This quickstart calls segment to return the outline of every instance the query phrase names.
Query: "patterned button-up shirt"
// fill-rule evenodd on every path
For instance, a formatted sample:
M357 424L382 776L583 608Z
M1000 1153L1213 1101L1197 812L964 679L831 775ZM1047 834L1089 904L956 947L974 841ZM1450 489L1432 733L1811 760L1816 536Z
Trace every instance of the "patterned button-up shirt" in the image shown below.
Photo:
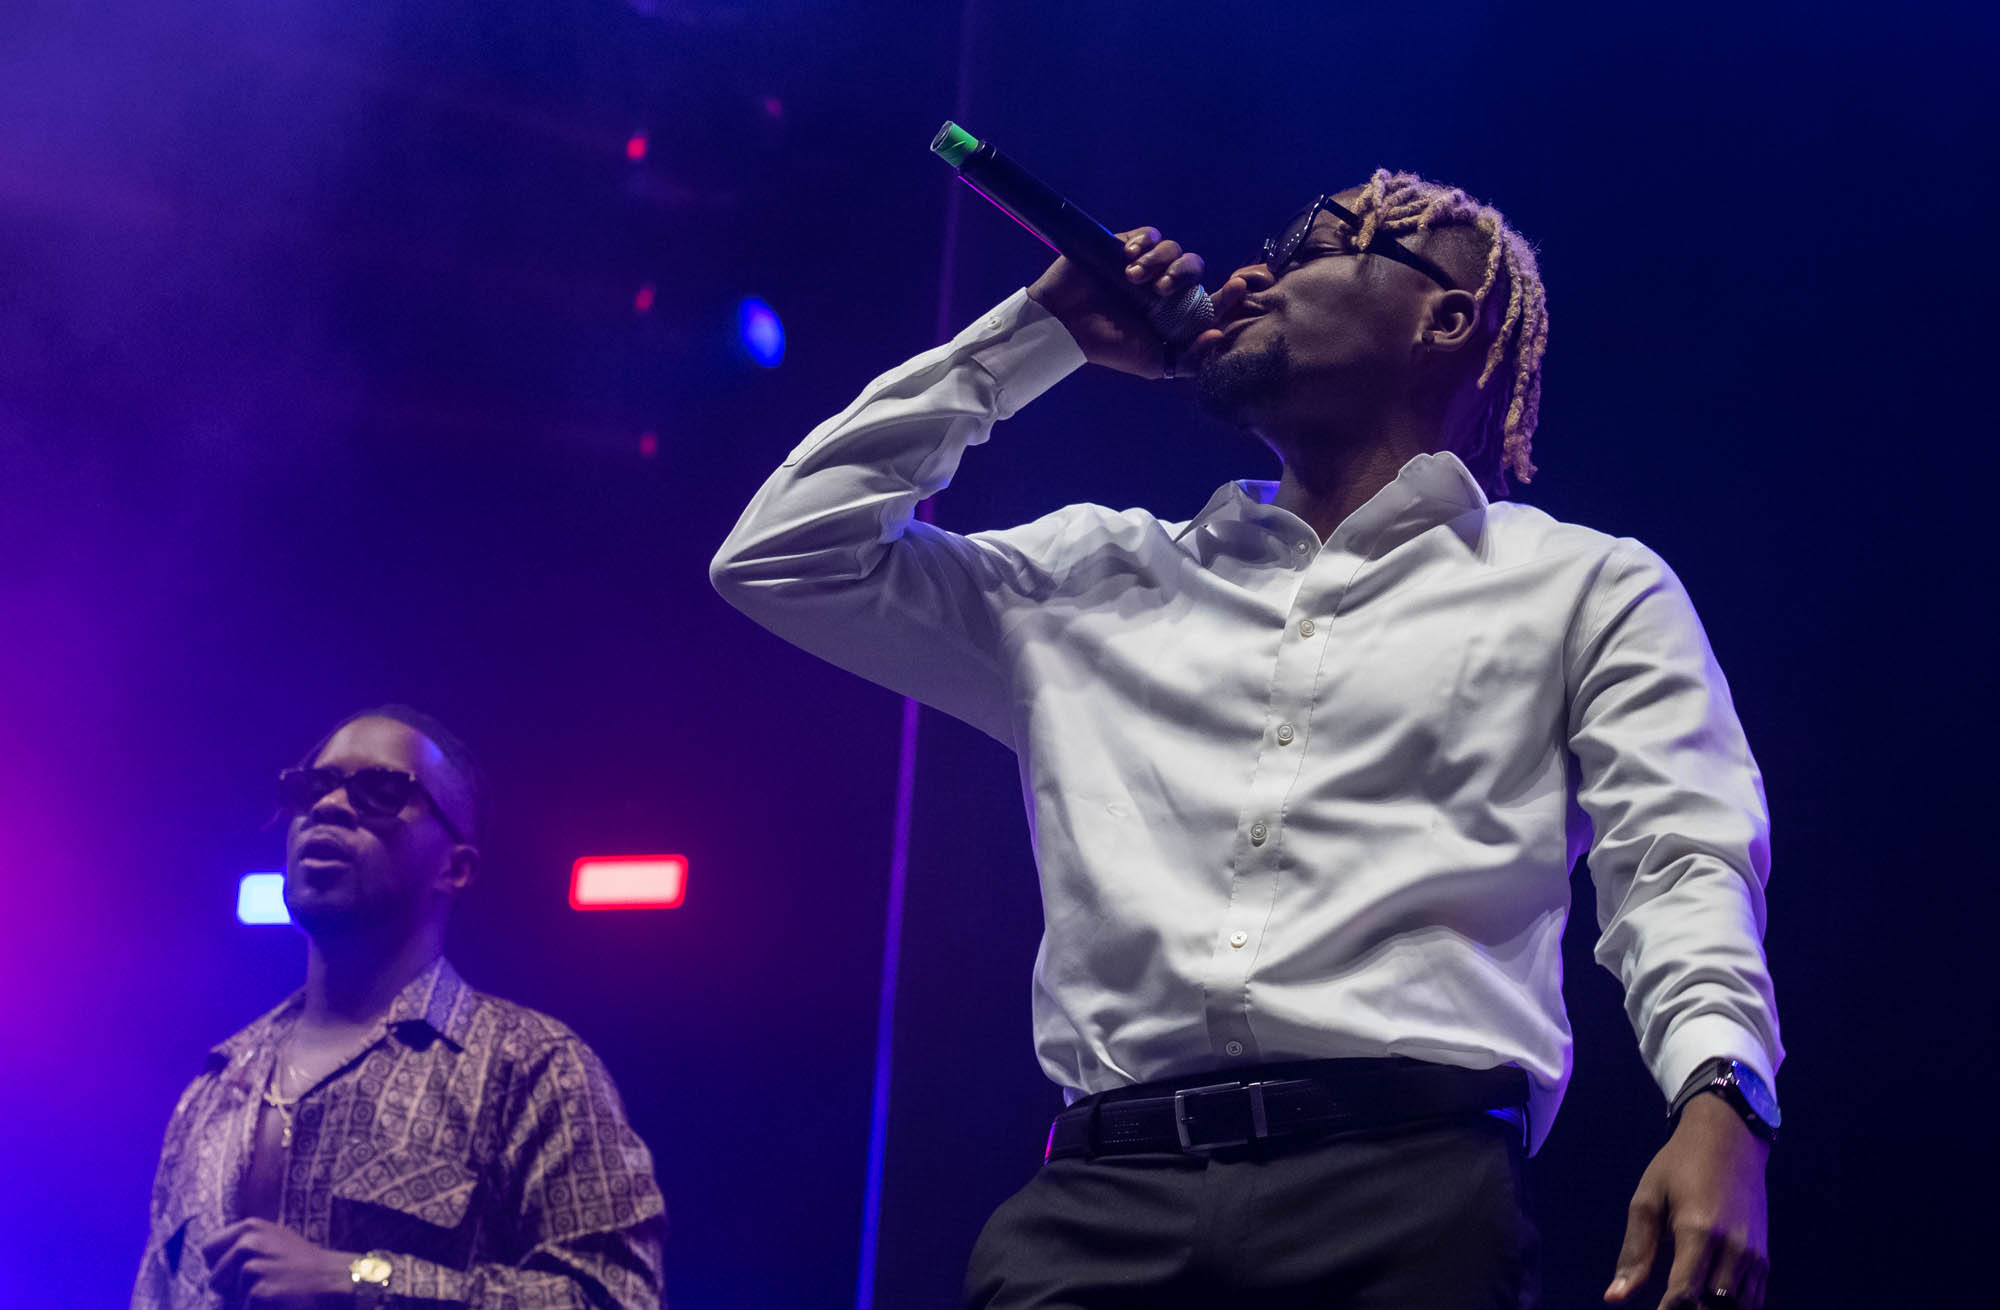
M612 1082L597 1057L574 1033L550 1017L469 988L442 958L399 993L370 1048L299 1102L281 1190L278 1221L320 1246L338 1251L391 1253L395 1304L485 1307L654 1307L660 1305L663 1205L648 1150L629 1125ZM152 1193L149 1236L132 1303L135 1310L211 1310L221 1302L209 1289L203 1246L241 1214L240 1200L262 1105L278 1050L300 1017L303 994L297 994L210 1052L206 1067L182 1095L170 1121Z

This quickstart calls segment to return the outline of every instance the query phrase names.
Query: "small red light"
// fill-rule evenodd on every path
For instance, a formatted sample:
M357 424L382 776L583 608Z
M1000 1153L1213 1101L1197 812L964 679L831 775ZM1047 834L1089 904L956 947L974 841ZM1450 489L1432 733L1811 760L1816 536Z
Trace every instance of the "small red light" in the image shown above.
M654 307L656 296L656 289L653 283L645 283L636 291L634 298L634 312L640 314L646 314Z
M657 433L653 431L646 431L640 435L638 442L638 450L641 457L647 459L651 459L657 456L659 448L659 441Z
M573 866L569 903L575 910L660 909L679 907L684 898L689 861L682 855L597 856L578 859Z
M763 98L762 107L766 116L773 120L780 120L784 117L785 109L782 101L777 95L768 95Z
M630 136L625 144L625 152L629 160L636 162L645 159L648 148L648 140L646 134L642 132L635 132Z

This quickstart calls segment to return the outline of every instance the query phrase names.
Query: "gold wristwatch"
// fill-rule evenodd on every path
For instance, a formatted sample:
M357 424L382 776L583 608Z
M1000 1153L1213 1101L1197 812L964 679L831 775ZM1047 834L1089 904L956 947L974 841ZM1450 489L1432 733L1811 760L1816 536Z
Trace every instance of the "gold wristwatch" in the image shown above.
M355 1304L362 1310L377 1310L387 1304L393 1267L385 1251L371 1251L352 1260L349 1266L349 1275L355 1286Z

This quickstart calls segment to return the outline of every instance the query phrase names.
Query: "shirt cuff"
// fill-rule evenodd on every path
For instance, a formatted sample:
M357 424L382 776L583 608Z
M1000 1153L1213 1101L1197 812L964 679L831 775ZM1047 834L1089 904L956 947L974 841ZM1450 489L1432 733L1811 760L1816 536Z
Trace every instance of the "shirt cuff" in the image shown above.
M1755 1033L1723 1015L1714 1014L1695 1015L1676 1025L1663 1043L1654 1071L1664 1096L1671 1102L1700 1065L1715 1058L1733 1058L1750 1066L1775 1093L1776 1062Z
M986 370L999 385L999 417L1005 418L1024 407L1086 362L1082 351L1063 324L1029 296L1024 288L1012 294L955 337L953 344Z

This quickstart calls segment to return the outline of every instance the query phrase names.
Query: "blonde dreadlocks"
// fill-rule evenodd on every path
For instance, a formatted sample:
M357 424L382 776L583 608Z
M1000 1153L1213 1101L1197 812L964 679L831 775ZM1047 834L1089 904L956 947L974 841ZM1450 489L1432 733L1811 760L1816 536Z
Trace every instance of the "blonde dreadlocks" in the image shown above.
M1499 320L1476 387L1483 390L1504 368L1508 384L1493 390L1483 411L1477 438L1465 455L1490 494L1505 495L1507 472L1526 484L1537 470L1530 458L1531 441L1538 418L1542 361L1549 335L1546 295L1532 248L1496 209L1474 200L1462 190L1432 183L1414 174L1380 169L1371 176L1353 207L1363 223L1355 244L1365 251L1378 233L1399 237L1453 227L1473 228L1486 236L1484 277L1475 292L1475 311L1487 325ZM1505 284L1503 311L1499 288Z

